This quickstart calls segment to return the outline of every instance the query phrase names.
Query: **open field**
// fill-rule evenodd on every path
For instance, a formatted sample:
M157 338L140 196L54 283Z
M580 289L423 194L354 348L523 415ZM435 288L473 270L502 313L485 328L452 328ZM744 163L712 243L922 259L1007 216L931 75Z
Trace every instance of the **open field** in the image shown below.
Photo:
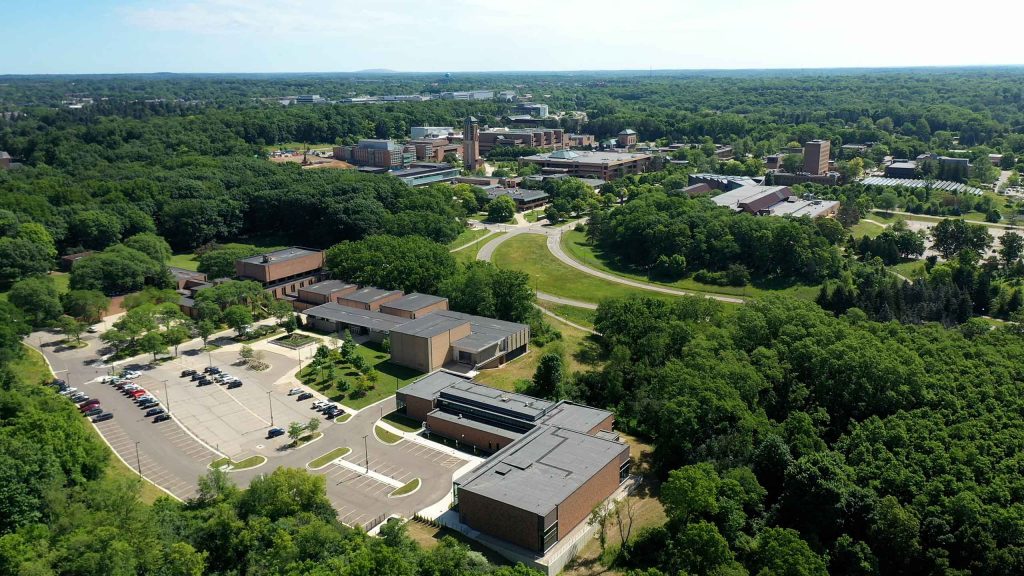
M198 259L194 253L182 253L173 255L167 263L168 266L180 268L193 271L197 271L198 267Z
M859 239L865 236L872 238L876 237L884 231L884 227L875 223L862 220L849 229L850 234L855 238Z
M486 235L490 232L488 229L481 228L479 229L467 229L460 233L453 241L448 244L449 249L456 249L470 244Z
M464 264L476 260L478 252L485 244L498 237L505 234L505 232L498 232L483 240L479 239L472 245L452 253L456 260Z
M815 299L820 287L816 285L810 286L800 284L780 286L776 286L769 282L754 281L753 285L743 287L719 286L701 283L689 278L685 278L672 282L664 282L651 279L645 274L616 265L603 256L600 250L589 243L582 232L571 230L562 235L562 247L571 257L593 268L628 279L689 291L745 297L755 297L771 293L780 293L803 299Z
M263 148L265 152L270 153L279 150L293 150L299 153L300 157L303 150L308 146L310 150L329 150L333 151L333 147L337 144L329 143L320 143L316 144L312 143L292 142L286 142L264 146Z
M538 300L535 304L565 319L585 327L593 329L596 316L596 311L590 309L580 308L573 306Z
M608 298L637 297L641 296L671 300L677 297L646 290L622 285L595 277L575 269L559 261L548 251L545 236L530 234L522 234L503 243L495 250L492 260L497 267L522 271L529 275L534 289L557 296L596 303Z
M925 277L924 261L918 260L904 262L896 265L890 266L888 268L903 276L912 280Z

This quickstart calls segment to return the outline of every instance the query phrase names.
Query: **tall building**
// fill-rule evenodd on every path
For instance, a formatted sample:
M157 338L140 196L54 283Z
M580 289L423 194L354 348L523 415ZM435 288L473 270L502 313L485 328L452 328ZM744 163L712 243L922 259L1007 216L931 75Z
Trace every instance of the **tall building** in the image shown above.
M815 175L828 174L828 165L830 153L830 141L826 140L813 140L805 144L804 149L804 172Z
M474 170L478 167L480 151L479 149L480 131L478 122L475 117L471 116L466 118L464 126L463 137L463 154L464 166L469 170Z
M390 170L407 166L416 160L416 146L411 144L400 144L390 140L372 139L364 139L354 146L344 146L334 147L334 158L362 166L369 166L383 168Z

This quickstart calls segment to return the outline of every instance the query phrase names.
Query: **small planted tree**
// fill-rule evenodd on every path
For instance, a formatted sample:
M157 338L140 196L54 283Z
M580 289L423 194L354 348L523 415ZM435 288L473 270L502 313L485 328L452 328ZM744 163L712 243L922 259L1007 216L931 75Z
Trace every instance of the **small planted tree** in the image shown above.
M306 429L306 428L302 423L296 422L291 422L288 427L288 435L291 440L295 443L302 437Z
M311 418L309 422L306 424L305 429L308 431L310 435L315 435L318 430L320 426L320 420L316 418Z
M73 340L77 343L81 343L81 334L85 328L85 324L70 316L64 315L57 319L57 325L60 330L69 340Z
M243 345L239 351L239 357L243 360L249 360L253 358L255 353L252 347L248 345Z

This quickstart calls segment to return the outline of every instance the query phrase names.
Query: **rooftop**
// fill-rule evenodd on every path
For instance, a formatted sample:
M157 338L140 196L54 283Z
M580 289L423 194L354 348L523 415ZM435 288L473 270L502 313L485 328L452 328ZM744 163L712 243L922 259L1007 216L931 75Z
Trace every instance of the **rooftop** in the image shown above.
M401 291L395 290L389 290L373 287L366 287L341 297L346 300L368 304L393 294L401 294Z
M400 326L396 328L393 332L400 334L429 338L448 332L468 322L465 320L446 317L436 312L414 320L409 320Z
M399 392L414 397L434 400L442 389L455 384L470 381L466 377L443 371L435 371L399 389Z
M263 264L284 261L320 253L320 251L294 247L284 249L240 259L244 262L256 264Z
M628 449L625 445L615 441L555 427L539 426L499 451L459 482L459 488L545 517L598 472Z
M542 190L538 190L511 188L494 188L487 190L488 197L492 199L502 196L508 196L514 200L528 202L547 198L549 195Z
M300 290L327 296L336 291L356 286L340 280L327 280L321 282L309 285Z
M603 151L582 151L561 150L553 152L522 157L528 161L550 161L581 164L610 164L650 158L650 154Z
M389 308L412 312L447 300L446 298L433 295L418 293L410 293L385 305Z
M540 423L545 425L554 426L584 433L588 433L607 419L610 414L608 411L566 401L560 401L546 413Z
M332 302L310 308L305 311L306 315L325 319L330 321L341 322L382 332L390 331L407 320L402 318L378 312L353 308Z
M466 380L459 382L455 382L439 391L438 396L442 399L460 404L482 408L491 412L503 414L528 422L535 422L544 415L554 406L553 402L530 396L502 390L478 384L470 380Z
M753 185L751 186L743 186L730 191L724 192L712 198L712 200L716 205L739 209L741 204L746 204L770 195L776 195L779 201L782 201L789 190L787 186L765 186Z

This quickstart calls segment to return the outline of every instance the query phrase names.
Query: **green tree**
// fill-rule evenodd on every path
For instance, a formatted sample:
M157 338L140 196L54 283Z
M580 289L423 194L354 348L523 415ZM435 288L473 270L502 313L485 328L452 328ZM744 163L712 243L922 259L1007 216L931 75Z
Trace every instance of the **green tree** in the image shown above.
M557 223L561 220L561 216L557 208L553 204L549 204L545 207L544 212L545 218L552 224Z
M99 321L110 304L110 299L101 292L94 290L72 290L61 295L60 300L64 313L87 323L94 323Z
M1000 243L999 254L1005 267L1009 268L1020 260L1022 254L1024 254L1024 237L1012 231L1003 234L1000 238Z
M64 315L58 318L57 323L58 328L69 340L73 340L77 343L81 343L81 335L85 328L85 324L70 316Z
M216 332L217 328L215 324L209 320L201 320L199 321L194 321L193 324L194 329L202 340L205 348L208 344L209 338Z
M787 154L783 156L781 164L783 171L789 173L797 173L803 170L803 157L799 154Z
M228 246L222 246L203 252L198 258L198 270L206 274L208 278L214 279L221 278L229 278L235 276L235 261L260 254L264 249L249 245L233 244Z
M253 316L249 309L245 305L236 304L225 309L223 313L223 320L230 328L234 329L239 337L244 336L254 321Z
M164 285L168 280L166 270L162 264L153 260L141 252L118 244L100 252L77 260L72 267L70 285L72 289L99 290L107 294L118 294L140 290L146 285Z
M170 327L162 333L164 343L168 346L173 347L174 356L178 355L178 346L188 340L191 336L187 327L183 324L177 324Z
M69 239L71 244L94 250L101 250L117 243L121 239L122 225L117 216L109 212L98 210L86 210L74 215L69 223Z
M564 372L563 360L559 354L550 352L544 354L539 361L538 366L533 377L532 393L545 398L557 400L563 396L562 385L565 377Z
M763 529L754 540L749 554L750 558L748 564L752 573L759 574L771 574L781 576L828 576L824 561L818 554L814 553L805 541L800 538L799 533L791 529L770 527Z
M147 232L134 235L124 240L123 245L129 248L135 249L150 257L152 260L161 264L166 264L172 254L171 248L163 238L153 233Z
M62 308L56 286L50 277L33 277L18 281L13 285L8 293L8 301L20 309L26 318L33 327L41 327L49 325L58 319L62 313Z
M487 205L488 221L499 223L503 223L512 220L516 211L516 205L514 201L507 196L499 196L493 200Z
M27 239L3 237L0 241L0 285L8 285L19 280L30 276L46 274L52 266L51 261L47 254L46 248Z
M295 444L304 434L307 428L302 423L298 422L291 422L288 427L288 436Z
M310 419L310 420L305 426L306 431L308 431L310 435L315 435L319 429L321 421L316 417Z
M668 479L662 486L661 499L670 518L677 521L690 522L703 518L708 518L718 513L718 492L720 480L718 475L710 464L702 463L684 467L670 472Z
M153 354L153 361L155 362L158 354L163 354L167 352L168 348L162 333L157 331L150 331L143 335L138 341L138 345L140 352Z

